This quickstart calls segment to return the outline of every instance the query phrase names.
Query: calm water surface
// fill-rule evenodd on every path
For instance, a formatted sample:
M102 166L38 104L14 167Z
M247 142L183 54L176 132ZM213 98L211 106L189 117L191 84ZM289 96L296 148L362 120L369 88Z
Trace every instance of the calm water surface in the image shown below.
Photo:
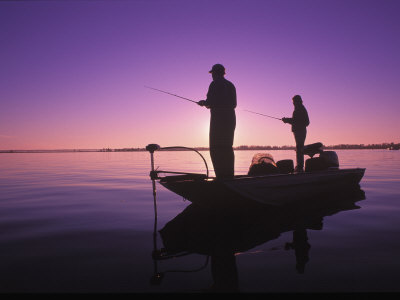
M152 185L148 175L150 170L150 155L146 152L125 153L64 153L0 154L0 292L176 292L205 292L214 282L210 262L205 255L196 253L172 259L156 261L152 258L153 247L162 248L164 243L159 234L153 239L155 224ZM306 230L310 246L303 272L296 270L296 253L286 244L293 241L293 230L271 233L263 227L265 238L247 242L248 246L234 257L239 279L238 288L242 292L399 292L400 253L400 151L378 150L337 150L341 167L362 167L367 169L361 184L366 199L356 202L356 206L324 217L320 226L309 226ZM156 166L168 170L205 172L204 164L197 154L189 152L156 152ZM157 184L157 231L162 228L191 204ZM256 151L236 151L236 174L245 174ZM276 159L295 159L294 151L267 151ZM163 273L162 281L155 284L151 279L155 273ZM212 169L208 152L202 152ZM254 236L249 231L247 237Z

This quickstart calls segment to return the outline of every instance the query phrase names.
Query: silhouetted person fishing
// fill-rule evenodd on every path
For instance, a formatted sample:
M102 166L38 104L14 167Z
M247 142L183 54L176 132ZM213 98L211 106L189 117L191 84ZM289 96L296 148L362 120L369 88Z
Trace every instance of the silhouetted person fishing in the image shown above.
M219 64L215 64L209 72L212 76L213 80L209 87L206 100L202 100L197 103L201 106L204 106L210 109L211 114L210 123L209 140L210 154L216 176L218 179L231 178L234 176L234 153L233 149L234 133L236 125L236 119L235 110L237 103L235 86L229 81L225 79L225 69L223 65Z
M304 172L304 152L303 154L305 139L306 139L307 131L306 127L310 124L309 120L308 113L306 109L303 104L301 96L296 95L291 99L293 100L294 110L291 118L282 118L283 123L288 123L292 125L292 131L294 135L296 144L296 160L297 164L296 165L295 172Z

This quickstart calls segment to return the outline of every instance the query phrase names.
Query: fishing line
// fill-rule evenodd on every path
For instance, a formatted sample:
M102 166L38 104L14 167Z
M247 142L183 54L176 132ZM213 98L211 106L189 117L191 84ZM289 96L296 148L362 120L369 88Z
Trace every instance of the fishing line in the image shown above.
M279 118L263 114L251 111L244 109L243 110L245 111L256 114L271 118L279 120L283 120L280 118Z

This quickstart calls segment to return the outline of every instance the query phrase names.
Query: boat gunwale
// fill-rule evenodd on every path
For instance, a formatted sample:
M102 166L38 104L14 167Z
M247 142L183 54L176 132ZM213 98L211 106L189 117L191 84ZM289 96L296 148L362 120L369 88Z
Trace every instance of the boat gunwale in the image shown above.
M227 183L228 185L232 182L251 181L258 179L261 181L265 179L272 178L282 178L286 177L288 178L309 176L328 175L340 174L347 173L353 173L357 174L359 173L364 175L366 168L348 168L344 169L334 168L336 169L331 169L314 171L310 172L290 173L266 174L264 175L250 176L246 174L233 176L235 178L224 179L220 180L215 177L208 177L198 176L190 178L190 175L176 175L160 177L157 179L162 183L168 183L169 180L173 180L174 182L183 181L193 181L216 182ZM202 173L197 175L203 175Z

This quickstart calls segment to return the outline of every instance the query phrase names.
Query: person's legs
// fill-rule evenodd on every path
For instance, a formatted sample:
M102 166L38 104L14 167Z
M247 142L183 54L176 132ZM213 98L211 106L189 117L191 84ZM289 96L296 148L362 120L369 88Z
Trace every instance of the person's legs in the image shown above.
M220 179L231 178L234 176L234 152L232 146L215 146L210 148L210 154L216 176L216 177Z
M217 177L221 176L220 175L219 169L220 171L219 163L220 159L219 158L219 152L217 147L213 146L211 146L210 149L210 155L212 163L214 168L215 176Z
M304 167L304 145L306 137L307 132L305 128L304 130L294 132L294 135L296 143L296 162L297 164L295 170L299 171L303 171Z
M217 111L218 112L212 112L210 126L210 154L216 176L218 179L231 178L234 176L234 152L233 147L234 133L236 125L235 111L227 112L222 111L222 113Z

